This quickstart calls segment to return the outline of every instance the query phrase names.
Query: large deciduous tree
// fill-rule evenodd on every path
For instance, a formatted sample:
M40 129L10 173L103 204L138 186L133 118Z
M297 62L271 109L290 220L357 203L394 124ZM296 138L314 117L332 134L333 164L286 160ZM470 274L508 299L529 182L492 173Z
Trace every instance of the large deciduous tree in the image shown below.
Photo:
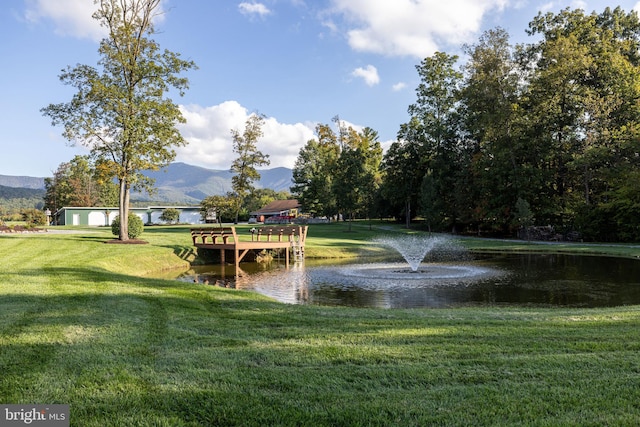
M256 168L270 163L267 155L262 153L257 147L257 142L263 135L262 127L264 123L264 116L259 114L253 114L246 120L245 129L242 134L236 129L232 129L233 150L238 156L233 162L231 166L231 172L236 174L232 177L232 187L236 197L235 222L237 222L240 210L243 202L247 195L254 190L253 183L260 179L260 174Z
M335 178L337 161L340 153L340 149L336 135L328 124L318 124L316 128L316 139L310 139L300 151L293 170L293 185L290 190L297 198L306 212L312 215L328 216L336 214L336 200L332 189Z
M382 182L382 177L381 166L383 155L383 151L378 132L369 127L365 127L358 135L359 147L363 153L364 171L365 172L362 191L364 196L362 201L363 205L361 209L370 219L376 211L376 204L380 199L380 190Z
M420 144L414 135L419 131L420 125L417 119L413 118L409 124L403 125L402 138L392 144L385 154L381 166L383 181L381 188L382 196L386 199L388 208L393 215L404 216L406 228L409 228L411 219L414 214L414 210L418 202L421 182L425 173Z
M63 136L73 143L79 143L90 148L92 154L107 164L109 174L117 178L119 185L119 216L121 220L119 240L128 240L128 213L131 188L147 188L149 183L141 173L145 170L157 170L175 159L175 147L187 145L176 125L186 122L178 107L165 93L175 88L181 96L188 87L188 80L181 73L195 67L194 62L181 59L179 54L166 50L161 50L159 44L150 38L155 32L153 21L160 12L160 0L98 0L98 9L93 16L109 33L100 43L98 69L85 64L64 69L59 80L78 90L70 102L50 105L41 111L51 118L53 125L63 125Z
M472 155L470 164L475 188L473 200L474 211L473 218L480 228L503 231L507 230L512 221L512 212L519 197L528 200L545 194L534 175L538 164L536 147L528 146L522 135L520 107L521 75L508 35L502 28L486 31L476 44L465 48L469 58L464 67L466 78L461 91L461 114Z
M417 204L420 199L424 204L428 200L438 206L424 207L424 211L438 209L443 217L447 217L450 225L455 225L457 215L455 202L456 176L462 166L456 163L459 154L458 117L456 110L458 99L458 89L463 75L454 68L458 58L438 51L433 56L425 58L416 68L422 81L416 90L417 100L407 108L410 118L408 123L402 124L398 133L398 142L394 143L385 156L384 165L385 175L388 181L385 186L385 193L397 202L402 201L407 228L413 215L417 210ZM431 177L429 181L433 198L421 197L421 186L427 173Z
M351 223L357 214L369 215L380 183L380 175L379 168L382 156L382 150L378 138L377 132L368 127L357 133L352 127L339 131L343 141L332 185L332 191L336 200L338 209L349 217L349 227L351 231Z

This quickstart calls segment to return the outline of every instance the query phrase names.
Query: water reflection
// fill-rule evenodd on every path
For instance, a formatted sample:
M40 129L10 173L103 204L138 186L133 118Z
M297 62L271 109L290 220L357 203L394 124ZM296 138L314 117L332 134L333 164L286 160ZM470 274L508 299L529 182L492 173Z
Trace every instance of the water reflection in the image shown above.
M416 274L402 272L403 266L394 262L361 264L342 264L333 262L328 265L309 260L289 267L276 263L269 264L242 263L243 274L236 279L233 266L208 266L189 273L183 280L195 280L212 284L228 284L239 289L253 290L285 303L366 307L395 308L517 305L599 307L640 304L640 261L631 259L557 254L474 254L474 259L460 263L423 263Z

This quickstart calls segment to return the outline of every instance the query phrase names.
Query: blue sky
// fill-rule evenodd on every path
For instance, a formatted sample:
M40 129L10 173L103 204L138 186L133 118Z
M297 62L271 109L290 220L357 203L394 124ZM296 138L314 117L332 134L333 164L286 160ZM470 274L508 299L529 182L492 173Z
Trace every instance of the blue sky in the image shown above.
M334 116L357 128L368 126L377 131L384 146L393 142L400 125L408 120L407 108L415 99L415 89L419 82L415 67L421 60L437 51L459 54L464 43L475 43L483 30L500 26L510 32L513 43L526 41L525 28L538 11L557 12L566 7L602 12L606 6L620 6L627 11L640 7L638 0L611 3L605 1L447 0L162 0L163 18L156 22L156 39L162 46L196 62L200 69L189 72L190 88L184 97L175 98L188 121L180 130L190 145L179 149L176 160L213 169L228 169L233 158L230 129L242 130L249 113L258 112L266 115L265 134L258 147L271 158L271 166L292 167L300 149L313 136L316 123L330 123ZM47 104L69 101L74 91L58 82L60 71L70 65L85 64L96 66L98 41L102 36L101 29L91 17L94 7L93 0L3 0L0 9L0 53L4 62L0 101L0 175L51 176L59 164L87 151L82 147L72 147L39 111Z

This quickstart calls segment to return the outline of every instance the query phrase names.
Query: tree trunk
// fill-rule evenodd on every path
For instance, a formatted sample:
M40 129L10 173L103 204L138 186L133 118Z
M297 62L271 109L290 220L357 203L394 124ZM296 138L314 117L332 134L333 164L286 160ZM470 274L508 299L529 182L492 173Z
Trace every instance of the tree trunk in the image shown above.
M240 195L237 195L235 202L235 217L234 224L238 224L239 220L239 213L241 209L242 206L241 197Z
M121 178L119 181L119 215L120 221L119 240L124 241L129 240L128 233L128 222L129 193L129 187L126 179Z
M411 218L411 203L410 199L407 199L406 202L406 207L405 211L406 217L406 222L405 226L408 230L410 228Z
M591 204L590 199L590 174L591 176L589 169L587 165L585 165L584 168L584 182L585 202L588 207Z

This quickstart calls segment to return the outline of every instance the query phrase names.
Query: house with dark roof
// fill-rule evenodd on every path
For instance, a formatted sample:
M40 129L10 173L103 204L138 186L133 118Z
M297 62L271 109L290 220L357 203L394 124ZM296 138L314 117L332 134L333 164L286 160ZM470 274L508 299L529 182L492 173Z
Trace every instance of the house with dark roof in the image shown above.
M295 199L291 199L287 200L277 200L272 202L258 210L250 213L250 222L258 222L273 223L290 222L300 214L300 203Z

